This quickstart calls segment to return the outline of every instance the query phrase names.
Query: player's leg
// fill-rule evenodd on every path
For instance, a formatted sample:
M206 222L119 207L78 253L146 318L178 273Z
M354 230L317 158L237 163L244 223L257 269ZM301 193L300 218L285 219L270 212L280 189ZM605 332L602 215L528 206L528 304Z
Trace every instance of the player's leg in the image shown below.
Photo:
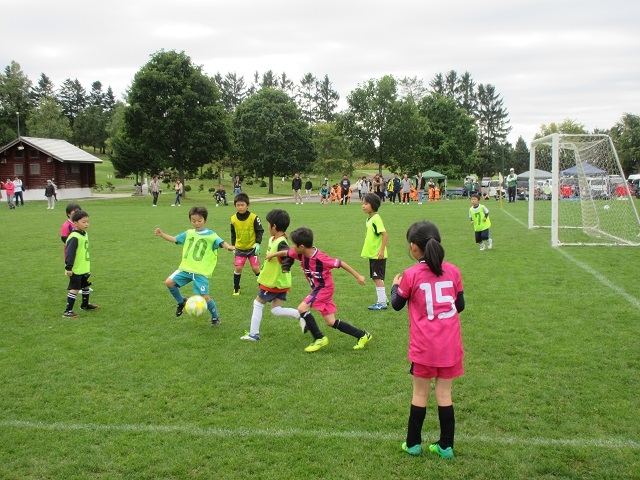
M201 295L205 300L207 304L207 308L211 315L211 326L218 326L220 323L220 316L216 304L209 294L209 279L205 275L195 274L193 275L194 287L193 285L194 294Z
M455 426L455 421L454 408L452 404L452 397L451 393L453 378L445 378L437 377L435 381L435 395L438 408L438 414L440 426L440 439L429 447L430 451L439 455L444 458L453 458L453 450Z
M82 275L82 297L81 310L97 310L100 306L92 304L89 302L89 298L91 291L91 283L89 280L90 274Z
M305 352L314 352L328 345L329 341L328 337L325 337L320 330L315 319L311 313L310 309L315 299L314 300L313 291L312 294L306 297L304 301L297 308L301 318L305 322L306 330L310 331L314 339L314 340L309 346L305 348Z
M297 309L288 307L282 307L283 300L286 300L286 292L281 292L271 303L271 313L275 316L283 317L287 317L295 319L299 319L300 315ZM284 298L281 297L284 295Z
M166 285L170 293L177 302L176 315L178 317L182 315L184 307L186 303L186 299L182 295L180 291L180 287L186 284L191 279L184 274L179 270L177 270L169 276L165 281L165 285Z
M369 310L387 310L388 300L384 284L384 280L386 271L386 259L369 259L370 277L373 280L376 287L376 295L377 299L376 302L368 307Z
M426 413L426 407L427 401L430 391L430 379L416 376L415 370L416 365L412 363L411 372L413 375L413 390L408 423L406 441L402 446L402 449L411 455L419 455L422 451L422 440L421 433Z
M328 303L328 301L321 304L316 304L315 308L321 311L326 324L341 332L355 337L358 341L353 348L356 349L363 349L366 343L372 339L372 335L367 331L360 329L349 323L340 319L336 319L335 314L337 310L332 301Z
M257 341L259 338L260 327L262 319L264 307L268 301L269 292L260 289L258 295L254 300L249 332L247 332L240 338L243 340Z
M234 286L233 295L237 297L240 293L240 285L242 270L247 259L245 256L235 255L234 260L234 273L233 282Z

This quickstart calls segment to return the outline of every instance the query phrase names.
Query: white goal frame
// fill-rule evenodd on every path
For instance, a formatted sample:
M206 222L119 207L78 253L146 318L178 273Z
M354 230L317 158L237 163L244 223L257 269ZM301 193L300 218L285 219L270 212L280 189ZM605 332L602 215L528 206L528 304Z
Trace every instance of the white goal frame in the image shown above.
M528 228L551 228L551 245L555 247L563 245L579 245L602 246L619 245L640 246L640 218L620 164L618 156L611 138L604 134L560 134L556 133L531 141L530 159ZM561 200L560 189L560 150L574 150L577 159L577 164L580 176L584 177L584 170L580 171L581 164L580 153L575 145L581 137L585 137L585 145L588 145L587 138L598 144L602 142L607 142L616 164L615 174L621 176L625 183L626 193L621 200L628 200L629 210L628 217L634 216L638 231L637 239L622 238L601 229L599 220L590 225L568 227L559 224L559 208ZM537 186L535 175L537 170L540 166L536 161L536 147L544 144L551 146L551 218L550 225L536 225L534 215L536 202L534 193ZM564 228L578 228L589 234L599 237L602 241L569 243L560 241L559 231ZM580 199L583 216L588 201L593 202L590 196L587 202ZM594 208L589 208L591 216L594 210L596 218L599 214Z

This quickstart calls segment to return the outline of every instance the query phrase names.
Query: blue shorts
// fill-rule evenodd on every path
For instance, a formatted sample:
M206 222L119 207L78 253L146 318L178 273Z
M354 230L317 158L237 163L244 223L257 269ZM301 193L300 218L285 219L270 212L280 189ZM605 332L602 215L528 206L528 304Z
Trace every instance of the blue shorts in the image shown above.
M179 270L177 270L169 276L176 284L180 288L193 281L193 288L194 294L203 295L209 295L209 278L200 274L191 273Z

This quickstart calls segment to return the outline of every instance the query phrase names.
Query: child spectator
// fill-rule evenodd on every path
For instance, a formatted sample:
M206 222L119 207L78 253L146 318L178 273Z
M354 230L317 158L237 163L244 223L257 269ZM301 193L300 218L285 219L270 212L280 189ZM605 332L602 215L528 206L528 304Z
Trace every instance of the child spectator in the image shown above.
M472 205L469 210L469 219L474 228L475 234L475 240L477 244L480 244L480 249L482 252L485 248L492 249L492 241L489 230L491 223L489 216L489 210L484 205L480 204L479 194L473 193L470 198Z
M192 228L174 237L166 234L159 228L155 228L155 235L178 245L183 245L181 262L177 270L164 281L174 299L177 300L176 317L181 316L186 302L180 291L181 287L193 281L193 288L194 294L203 296L207 302L207 307L211 315L211 325L216 326L220 324L220 318L215 303L209 294L209 280L216 266L219 248L224 248L230 251L235 249L213 231L205 227L209 211L204 207L193 206L189 212L189 217Z
M365 195L362 204L362 211L368 215L366 222L366 233L363 247L361 253L362 257L368 259L369 263L370 278L374 281L376 288L377 301L368 307L369 310L386 310L388 303L384 282L386 267L387 251L386 247L388 239L388 235L378 211L381 205L379 197L371 192Z
M308 176L305 183L305 187L306 199L309 200L313 189L313 185Z
M410 455L419 455L422 451L422 439L421 435L431 384L431 379L435 378L435 391L440 427L440 439L429 446L429 450L443 458L453 458L455 419L451 393L453 379L464 374L463 360L464 354L460 327L459 314L465 307L461 274L457 267L444 261L445 254L437 227L432 222L417 222L410 226L407 235L411 254L418 263L394 277L391 295L391 304L396 311L401 310L408 301L409 329L409 339L408 358L411 363L410 372L413 376L413 393L409 416L406 440L401 448Z
M251 341L260 341L260 327L265 304L271 301L271 312L275 315L299 319L300 315L297 309L281 307L283 301L286 301L287 293L291 287L291 276L290 269L294 262L293 258L271 258L265 261L262 269L258 277L259 293L253 303L253 311L251 319L250 330L240 339ZM267 253L290 250L285 232L290 223L290 216L285 210L275 209L267 213L266 219L268 223L269 232L271 236L268 243ZM304 332L304 324L301 320L301 324Z
M433 178L430 178L427 185L428 187L428 198L430 202L435 201L435 186L436 186L434 181Z
M412 181L408 178L408 174L406 173L403 175L401 187L402 199L402 203L408 205L410 202L410 193L412 186Z
M260 272L259 257L260 245L264 231L259 217L248 210L250 203L248 195L244 193L240 193L235 197L234 202L237 212L231 216L231 242L235 249L235 266L233 283L234 287L233 296L238 296L240 293L240 285L242 270L248 258L251 267L255 275L258 276Z
M89 241L87 231L89 224L89 216L87 212L78 210L70 217L74 225L74 229L67 238L65 252L65 274L69 277L68 292L65 310L62 315L64 318L75 318L79 316L73 311L73 309L77 295L82 290L82 297L81 310L96 310L100 307L89 303L90 287L93 284L89 281L90 275L90 262Z
M330 191L328 186L325 182L321 187L320 192L321 204L328 204L329 197Z
M305 330L311 331L314 341L304 351L309 352L314 352L328 345L330 339L322 334L310 310L313 308L321 313L327 325L356 338L357 342L353 349L362 349L372 338L371 334L335 317L337 310L333 297L335 287L332 276L332 269L342 267L355 277L360 285L365 285L365 279L345 262L328 256L313 246L313 233L309 228L301 227L292 232L290 237L293 247L287 251L269 252L266 257L267 260L276 257L289 257L300 261L304 273L307 278L312 289L311 293L298 305L298 311L306 326Z

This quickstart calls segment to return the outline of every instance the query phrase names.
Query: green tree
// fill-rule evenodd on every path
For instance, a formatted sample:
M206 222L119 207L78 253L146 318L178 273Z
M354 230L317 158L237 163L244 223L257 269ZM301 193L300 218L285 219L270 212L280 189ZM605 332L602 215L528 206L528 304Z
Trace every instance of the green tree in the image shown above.
M530 152L526 142L522 136L519 136L516 142L515 147L513 154L513 160L510 165L510 167L513 167L515 171L521 173L529 170L530 160Z
M312 166L310 172L321 174L324 178L333 172L345 172L350 174L354 171L352 157L346 141L343 136L339 133L335 122L320 122L311 126L312 137L315 148L318 154L318 159Z
M42 73L38 81L37 85L33 88L32 92L32 96L36 109L40 108L41 105L45 99L55 98L55 87L53 83L49 77L43 73Z
M579 123L575 120L567 118L558 124L552 122L548 125L542 124L540 127L540 132L535 135L535 138L539 138L556 133L569 134L584 134L588 133L585 129L584 125Z
M235 72L228 72L224 77L218 72L214 77L214 79L221 95L221 100L226 111L230 113L234 112L238 105L247 97L248 93L245 83L244 77L238 77Z
M58 95L58 101L62 108L64 114L69 120L70 124L73 130L75 120L78 115L87 106L87 96L86 91L82 85L77 79L73 80L68 78L63 82Z
M640 116L628 113L625 113L620 120L611 128L610 133L620 160L623 169L626 175L628 175L640 172Z
M302 115L302 119L309 124L315 123L316 119L317 105L316 107L317 97L317 78L311 73L307 73L301 78L298 90L298 102Z
M332 88L332 83L326 73L322 80L318 81L316 84L316 98L315 121L330 122L335 121L337 107L340 96L337 91Z
M470 117L465 109L458 107L455 100L448 96L433 93L419 102L419 110L426 123L425 146L425 157L428 161L429 168L451 176L460 176L465 172L474 171L477 164L477 153L476 149L477 133L474 119Z
M39 98L39 107L29 118L26 125L30 135L34 137L57 139L69 141L72 137L72 132L68 118L63 115L61 107L53 96L49 97L43 96Z
M270 88L263 88L237 107L233 123L236 150L242 161L243 168L259 176L269 178L269 193L273 193L273 176L289 175L296 171L304 172L313 164L317 156L311 137L311 132L307 123L302 120L301 114L294 101L284 92Z
M503 101L493 85L489 84L479 84L477 97L478 103L477 121L478 131L478 147L481 160L476 171L480 176L491 176L497 171L501 169L502 150L507 136L511 130L508 118L508 112L504 106Z
M101 104L90 106L79 113L76 119L74 133L74 137L78 145L88 145L94 147L94 153L97 149L103 154L105 150L105 143L108 137L107 131L107 127L109 119L107 113L103 111Z
M125 159L136 162L127 152L137 155L143 154L149 161L142 164L144 168L132 168L136 171L147 171L148 165L170 167L176 170L179 178L184 182L185 173L196 175L199 167L222 157L227 149L229 144L225 111L220 100L220 95L213 79L203 73L201 67L193 65L191 58L183 52L161 50L152 56L150 61L136 73L128 94L128 106L124 113L124 131L113 144L115 154ZM118 152L122 141L127 147Z
M398 101L396 80L391 76L385 76L378 80L370 80L364 84L360 85L347 96L348 108L337 120L338 129L346 138L352 153L368 162L374 162L378 164L378 170L381 175L383 166L391 163L394 153L393 149L397 147L398 142L393 142L391 125L394 120L393 114L397 111L394 107Z
M17 62L12 61L10 65L5 68L4 73L0 73L0 144L5 144L14 139L18 136L18 121L20 121L20 135L24 136L29 133L25 126L27 121L34 111L31 93L32 84Z

